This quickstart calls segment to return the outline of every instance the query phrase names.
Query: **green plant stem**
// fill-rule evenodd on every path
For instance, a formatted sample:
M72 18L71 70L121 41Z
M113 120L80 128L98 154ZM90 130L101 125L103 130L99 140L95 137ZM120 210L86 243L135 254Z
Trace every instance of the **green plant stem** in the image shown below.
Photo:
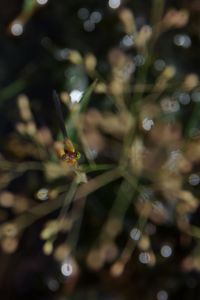
M7 222L8 224L13 223L17 225L19 231L23 230L24 229L28 226L29 226L39 219L47 215L60 208L63 204L63 198L59 197L59 198L53 201L48 201L38 205L30 209L23 214L16 218L11 221ZM76 193L74 197L74 201L76 201L86 196L104 186L107 184L112 182L116 180L121 177L121 173L118 167L116 169L109 171L105 172L105 173L98 176L84 184L83 184L78 188ZM6 223L5 223L1 226L5 226Z

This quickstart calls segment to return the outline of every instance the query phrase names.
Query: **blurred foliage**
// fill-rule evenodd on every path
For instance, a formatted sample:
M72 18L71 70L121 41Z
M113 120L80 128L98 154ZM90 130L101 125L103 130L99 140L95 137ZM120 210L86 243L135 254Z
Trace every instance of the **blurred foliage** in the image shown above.
M150 1L108 0L95 1L35 0L14 1L0 2L0 114L1 118L0 127L1 136L0 153L0 237L1 241L0 258L1 267L0 278L0 294L3 299L86 299L143 299L147 300L188 299L198 299L200 292L199 278L200 264L199 240L200 234L199 222L200 146L200 99L199 68L200 64L199 47L200 40L199 23L200 5L198 0L173 1L155 0ZM62 113L56 111L53 100L53 90L58 91ZM63 118L67 132L59 129ZM78 161L78 151L82 155Z

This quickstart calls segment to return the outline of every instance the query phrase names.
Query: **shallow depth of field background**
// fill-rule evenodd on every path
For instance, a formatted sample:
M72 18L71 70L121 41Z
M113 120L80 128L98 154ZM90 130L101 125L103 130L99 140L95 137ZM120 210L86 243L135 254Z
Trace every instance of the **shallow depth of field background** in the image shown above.
M200 0L39 0L8 0L0 2L0 299L5 300L169 300L179 299L186 300L200 299L200 205L200 80ZM60 128L60 121L55 109L52 97L54 89L59 94L66 127L70 138L81 157L76 166L71 166L59 157L59 149L63 147L63 138Z

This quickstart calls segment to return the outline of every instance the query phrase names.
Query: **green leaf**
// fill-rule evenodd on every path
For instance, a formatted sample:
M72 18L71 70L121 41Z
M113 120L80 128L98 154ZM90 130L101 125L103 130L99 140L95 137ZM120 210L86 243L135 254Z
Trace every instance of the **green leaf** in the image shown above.
M29 13L30 12L35 8L37 3L36 2L35 0L25 0L24 3L23 10L25 13Z
M87 89L83 95L79 103L80 105L80 109L75 112L73 112L73 116L72 114L69 119L66 123L66 126L68 134L73 143L76 144L78 143L78 136L75 124L78 122L79 114L83 112L87 109L90 99L96 85L97 81L96 79ZM63 138L61 133L59 133L58 138L58 140L62 140L62 138Z
M69 136L75 144L76 142L77 144L78 138L77 131L74 124L78 122L79 114L84 112L87 108L91 97L92 93L93 92L97 82L97 80L95 80L87 89L83 95L79 103L80 105L79 111L78 109L77 112L73 113L73 117L72 115L67 123L67 129Z
M191 116L188 121L186 125L185 133L186 137L192 137L192 134L193 130L198 129L198 126L200 118L200 103L195 103L195 105L193 109L193 113L192 111Z
M10 84L2 89L0 93L0 106L7 100L11 98L20 92L25 88L26 84L27 83L23 80L19 79Z
M83 95L80 101L80 107L79 111L80 113L84 112L87 108L92 94L97 83L97 80L95 80L87 89Z

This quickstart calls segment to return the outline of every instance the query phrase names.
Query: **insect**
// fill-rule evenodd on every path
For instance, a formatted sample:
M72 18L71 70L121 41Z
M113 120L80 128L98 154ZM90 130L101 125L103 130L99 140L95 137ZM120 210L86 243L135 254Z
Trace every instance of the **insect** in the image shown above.
M64 118L62 112L60 101L59 97L56 91L54 89L53 94L53 98L56 110L60 124L60 127L64 138L63 140L62 147L59 143L56 148L59 158L64 161L71 166L76 166L80 157L80 153L77 151L76 151L72 142L68 135L65 125Z

